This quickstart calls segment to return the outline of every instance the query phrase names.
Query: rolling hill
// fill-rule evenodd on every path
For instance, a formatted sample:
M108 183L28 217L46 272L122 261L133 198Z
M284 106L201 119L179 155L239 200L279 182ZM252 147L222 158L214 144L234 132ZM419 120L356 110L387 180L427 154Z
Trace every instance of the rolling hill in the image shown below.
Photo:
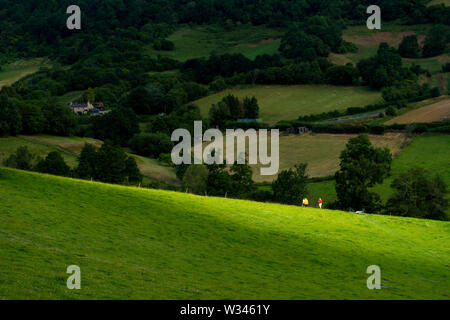
M449 299L450 224L443 222L384 216L356 214L219 198L199 197L188 194L110 185L0 168L0 299L144 299L414 299ZM370 265L380 265L383 290L368 290L366 286L366 268ZM66 267L74 264L81 267L81 290L67 290L66 285Z

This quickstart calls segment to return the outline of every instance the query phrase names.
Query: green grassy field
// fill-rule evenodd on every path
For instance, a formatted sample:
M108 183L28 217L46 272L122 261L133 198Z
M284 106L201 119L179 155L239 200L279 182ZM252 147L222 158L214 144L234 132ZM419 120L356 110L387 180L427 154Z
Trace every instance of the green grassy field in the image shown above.
M0 168L0 299L307 299L449 299L450 223L388 216L363 215L219 198L201 197L180 193L109 185ZM366 268L371 265L380 265L383 290L368 290ZM67 290L66 267L75 264L81 268L81 290Z
M383 200L386 200L392 193L390 185L394 177L406 171L411 168L420 167L429 171L431 175L439 174L445 181L450 190L450 135L431 135L429 136L420 136L414 139L411 144L402 151L392 164L392 177L385 180L383 184L375 187L374 190L380 194Z
M2 66L2 70L0 70L0 88L6 85L10 85L20 79L39 70L40 67L51 66L48 60L41 58L34 58L36 59L20 60L16 61L12 63Z
M373 190L379 194L384 202L391 196L393 191L390 186L395 177L411 168L420 167L429 171L432 175L437 174L441 175L448 187L450 197L450 137L447 135L427 135L414 138L413 141L392 161L391 177L385 180L383 184L375 186ZM320 196L326 202L332 202L336 200L336 194L334 188L334 181L317 182L309 184L311 198L316 199ZM446 211L450 214L450 210Z
M296 119L301 115L315 114L336 109L342 110L351 106L356 107L379 102L382 100L380 92L370 90L365 87L342 87L322 85L300 85L288 86L275 85L271 86L256 86L230 89L205 97L194 102L200 109L203 116L207 117L211 105L218 102L226 95L232 94L241 98L248 96L255 96L258 100L260 111L260 117L265 123L274 124L281 120L292 120Z
M179 29L169 36L168 40L172 41L175 45L175 51L159 51L149 48L148 52L155 55L158 54L172 58L180 61L184 61L189 59L209 56L213 52L218 54L233 53L241 53L251 59L254 59L257 55L266 54L273 54L277 53L280 42L280 37L285 33L281 30L271 29L261 26L240 25L230 30L226 30L217 26L196 26L190 27L186 26Z

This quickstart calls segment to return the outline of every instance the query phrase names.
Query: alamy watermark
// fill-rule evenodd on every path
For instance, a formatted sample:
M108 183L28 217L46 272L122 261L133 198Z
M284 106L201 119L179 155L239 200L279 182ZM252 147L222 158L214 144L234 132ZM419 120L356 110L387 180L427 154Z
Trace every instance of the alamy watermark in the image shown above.
M73 29L80 30L81 28L81 10L79 6L75 5L70 5L65 12L72 15L68 17L66 24L69 30L75 30ZM372 30L375 29L381 29L381 10L379 6L375 5L371 5L367 8L366 13L371 15L367 20L366 24L368 29Z
M372 14L367 20L366 24L368 29L373 30L375 29L380 30L381 28L381 10L379 6L375 5L372 5L367 8L366 14Z
M72 5L67 8L66 13L72 15L68 17L66 24L68 29L71 30L75 30L73 29L80 30L81 28L81 10L79 6L75 5Z
M381 270L379 266L377 265L370 265L372 266L368 266L366 272L367 274L371 274L368 278L366 284L367 282L367 288L370 290L377 289L381 289Z
M261 175L274 175L278 173L279 165L279 129L270 129L270 156L268 153L268 129L259 129L258 132L254 129L249 129L245 131L242 129L226 129L225 144L225 148L223 133L218 129L209 129L202 133L202 121L194 121L194 132L193 147L191 133L186 129L177 129L172 133L171 140L179 143L174 146L171 153L172 162L176 165L185 164L192 164L192 157L194 164L224 164L224 159L226 164L245 164L246 160L247 138L249 142L248 147L248 163L254 165L259 163L268 167L261 167L260 172ZM203 151L203 142L212 142L206 146ZM223 150L225 150L225 160L224 154Z
M66 273L71 274L68 278L67 281L67 288L71 290L76 289L81 289L81 271L79 266L75 265L71 265L67 267Z

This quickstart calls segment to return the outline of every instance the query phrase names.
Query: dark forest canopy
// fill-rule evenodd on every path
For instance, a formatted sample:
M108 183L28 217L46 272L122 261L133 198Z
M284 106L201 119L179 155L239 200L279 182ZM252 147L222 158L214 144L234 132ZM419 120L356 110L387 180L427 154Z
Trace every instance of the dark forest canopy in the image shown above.
M352 85L367 84L376 89L383 89L383 97L388 101L423 98L431 96L431 88L418 85L417 80L420 71L402 66L402 60L396 49L382 43L376 56L362 61L357 65L335 66L326 59L330 52L343 53L356 48L353 44L342 40L343 29L349 25L365 25L367 7L371 4L381 5L383 21L396 20L396 23L434 23L434 27L425 41L423 56L432 56L442 53L448 40L448 26L438 24L449 23L449 8L442 5L427 7L427 0L372 0L368 1L330 0L129 0L76 1L82 12L81 30L68 30L66 26L66 10L73 0L0 0L0 67L4 61L25 57L46 56L56 63L50 68L44 68L19 80L10 87L4 86L0 91L0 135L25 133L30 134L42 132L63 135L89 135L123 144L138 131L136 114L154 117L160 114L168 115L164 132L175 125L189 123L200 117L197 112L182 108L187 104L211 93L239 84L319 84ZM271 55L264 54L250 59L241 54L228 54L214 53L207 57L191 59L184 62L161 56L152 56L144 49L150 45L170 50L170 43L166 38L181 24L211 24L226 25L230 22L283 27L286 33L281 42L279 53ZM94 121L77 116L56 98L68 92L87 90L92 87L97 101L102 101L108 109L117 109L106 117L107 121ZM112 132L108 128L108 121L121 121L127 116L129 125ZM54 119L59 119L63 126L53 125ZM177 69L181 72L158 73Z
M363 23L367 19L366 8L370 5L375 4L381 6L383 22L399 19L402 23L450 23L450 9L442 5L427 7L428 0L299 0L120 0L106 0L100 1L78 0L76 4L82 9L82 28L79 32L66 29L67 7L73 4L73 0L0 0L0 54L4 56L54 56L63 57L63 62L70 63L77 61L85 54L94 50L99 46L120 50L127 48L138 48L140 41L154 43L166 37L176 25L184 23L205 24L224 24L228 21L257 25L282 26L286 27L293 22L301 23L310 16L325 16L337 22L343 21L347 24Z

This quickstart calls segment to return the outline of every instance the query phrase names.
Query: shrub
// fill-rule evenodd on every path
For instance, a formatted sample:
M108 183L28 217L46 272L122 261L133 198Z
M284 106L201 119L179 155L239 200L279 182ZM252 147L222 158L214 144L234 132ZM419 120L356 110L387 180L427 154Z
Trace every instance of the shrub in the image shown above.
M389 116L396 116L397 113L395 109L391 106L389 106L386 110L386 115Z

